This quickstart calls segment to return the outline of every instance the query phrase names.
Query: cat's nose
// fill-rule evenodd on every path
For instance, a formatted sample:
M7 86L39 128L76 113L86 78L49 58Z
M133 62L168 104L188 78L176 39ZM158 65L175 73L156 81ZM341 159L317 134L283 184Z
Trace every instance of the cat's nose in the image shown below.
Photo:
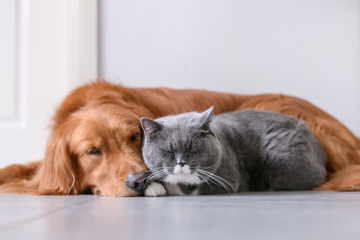
M176 164L180 165L182 167L187 163L185 161L181 161Z
M143 193L147 187L149 182L148 179L149 173L145 172L139 172L141 173L132 174L128 175L126 182L125 180L125 185L130 189L138 193Z

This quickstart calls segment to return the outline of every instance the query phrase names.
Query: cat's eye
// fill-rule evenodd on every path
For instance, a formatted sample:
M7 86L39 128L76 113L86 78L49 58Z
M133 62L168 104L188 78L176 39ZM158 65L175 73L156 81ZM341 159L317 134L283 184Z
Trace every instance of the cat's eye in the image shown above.
M175 155L173 151L166 151L166 152L169 156L173 158Z
M165 149L162 150L164 154L171 157L172 158L176 157L175 156L175 155L174 151L164 150Z
M93 155L97 155L101 154L101 150L95 147L92 147L87 150L87 154Z
M206 136L209 132L210 131L204 130L200 130L198 133L200 137L202 137Z

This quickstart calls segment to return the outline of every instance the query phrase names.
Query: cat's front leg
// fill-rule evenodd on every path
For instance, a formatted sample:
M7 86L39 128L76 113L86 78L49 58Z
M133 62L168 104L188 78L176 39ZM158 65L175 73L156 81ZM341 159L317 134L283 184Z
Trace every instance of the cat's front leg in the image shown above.
M157 182L152 182L147 188L145 191L145 196L150 197L164 196L166 195L166 191L165 187L161 184Z

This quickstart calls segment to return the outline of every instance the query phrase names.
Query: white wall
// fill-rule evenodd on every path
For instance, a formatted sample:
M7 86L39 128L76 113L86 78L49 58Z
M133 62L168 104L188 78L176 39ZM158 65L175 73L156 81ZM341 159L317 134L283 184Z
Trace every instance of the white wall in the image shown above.
M293 95L307 99L333 115L360 136L360 0L301 0L177 0L138 0L134 1L116 0L100 0L100 77L116 82L120 82L128 86L167 86L177 88L199 88L247 94L266 93L283 93Z

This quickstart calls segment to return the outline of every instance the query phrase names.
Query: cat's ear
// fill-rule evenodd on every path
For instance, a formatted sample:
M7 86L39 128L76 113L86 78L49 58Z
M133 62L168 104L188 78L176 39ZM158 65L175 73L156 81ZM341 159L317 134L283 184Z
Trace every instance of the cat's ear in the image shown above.
M148 118L143 117L140 121L142 128L147 136L151 137L154 134L162 130L163 126L159 123L154 120Z
M212 107L211 107L202 113L201 114L200 121L201 125L201 129L206 130L210 129L209 128L210 123L212 120L214 113L213 115L214 109L213 105Z

